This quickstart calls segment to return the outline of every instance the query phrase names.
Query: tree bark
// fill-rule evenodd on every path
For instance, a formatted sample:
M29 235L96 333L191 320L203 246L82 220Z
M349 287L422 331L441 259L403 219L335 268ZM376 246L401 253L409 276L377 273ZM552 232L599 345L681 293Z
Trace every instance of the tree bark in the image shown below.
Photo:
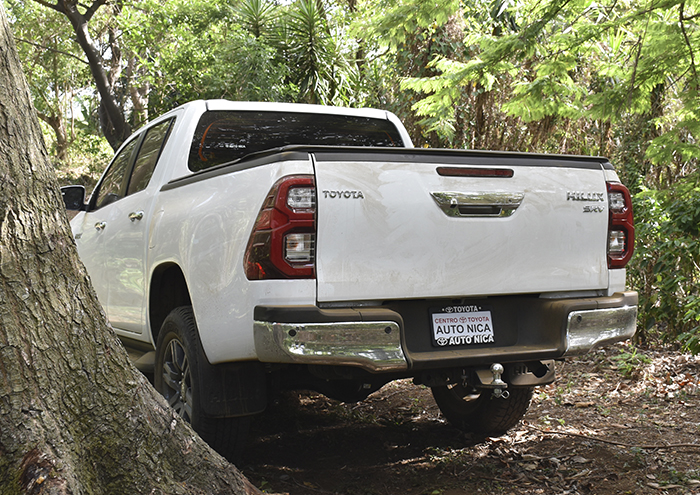
M108 327L85 270L77 256L34 111L3 9L0 5L0 494L59 494L230 494L259 493L239 472L205 444L167 405L143 376L132 367L121 344Z

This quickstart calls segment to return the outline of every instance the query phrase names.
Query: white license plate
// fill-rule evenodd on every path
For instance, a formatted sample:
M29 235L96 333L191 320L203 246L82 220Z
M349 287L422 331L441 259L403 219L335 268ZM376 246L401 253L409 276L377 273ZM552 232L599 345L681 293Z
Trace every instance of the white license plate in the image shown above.
M478 310L474 311L458 311L461 307L442 308L442 312L431 313L432 323L433 341L438 346L470 345L494 343L494 329L491 311Z

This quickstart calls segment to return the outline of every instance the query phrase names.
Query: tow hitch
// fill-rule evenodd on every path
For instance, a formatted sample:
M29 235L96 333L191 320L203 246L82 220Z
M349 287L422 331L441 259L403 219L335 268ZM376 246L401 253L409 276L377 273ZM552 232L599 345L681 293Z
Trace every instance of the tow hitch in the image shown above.
M494 363L489 366L469 368L465 367L433 371L428 369L414 378L414 384L432 387L440 387L452 384L460 384L462 388L470 390L478 390L489 389L493 391L492 397L508 399L512 394L507 389L527 388L552 383L555 378L554 360L507 363L509 364Z
M478 388L485 389L493 389L492 396L495 398L499 398L508 399L510 395L509 391L507 390L508 384L502 380L502 376L505 370L503 365L499 363L493 363L488 371L486 370L477 370L477 375L481 383L475 386ZM463 385L466 386L466 372L463 372ZM491 381L487 382L490 371Z
M499 398L508 399L510 393L506 390L508 384L501 379L501 377L504 371L504 367L499 363L493 363L490 368L493 378L492 382L489 388L493 387L493 398Z

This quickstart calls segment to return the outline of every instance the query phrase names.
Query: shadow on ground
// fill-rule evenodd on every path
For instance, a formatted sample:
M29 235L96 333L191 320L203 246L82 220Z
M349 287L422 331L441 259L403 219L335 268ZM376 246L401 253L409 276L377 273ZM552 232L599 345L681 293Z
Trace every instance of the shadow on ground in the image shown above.
M538 389L524 421L505 436L497 438L477 438L454 429L442 419L428 389L412 385L408 380L391 383L359 404L343 404L309 392L285 395L279 404L255 420L252 430L253 439L240 465L245 474L263 491L304 495L309 494L398 495L402 494L457 495L476 493L532 494L661 494L665 493L700 494L700 395L700 359L671 351L646 351L650 361L629 371L617 357L628 351L620 346L561 365L557 383Z

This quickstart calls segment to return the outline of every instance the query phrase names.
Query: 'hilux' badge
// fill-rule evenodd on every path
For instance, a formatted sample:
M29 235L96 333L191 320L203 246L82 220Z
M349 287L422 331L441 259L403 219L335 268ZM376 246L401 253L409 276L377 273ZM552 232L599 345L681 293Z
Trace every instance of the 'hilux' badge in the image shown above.
M605 201L604 192L591 192L571 191L567 191L567 201Z

